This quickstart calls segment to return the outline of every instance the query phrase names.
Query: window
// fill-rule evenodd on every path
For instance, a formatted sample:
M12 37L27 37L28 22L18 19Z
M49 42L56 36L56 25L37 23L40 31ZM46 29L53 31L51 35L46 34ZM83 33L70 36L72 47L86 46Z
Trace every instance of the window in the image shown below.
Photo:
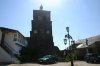
M14 41L17 41L17 34L15 32L14 37Z

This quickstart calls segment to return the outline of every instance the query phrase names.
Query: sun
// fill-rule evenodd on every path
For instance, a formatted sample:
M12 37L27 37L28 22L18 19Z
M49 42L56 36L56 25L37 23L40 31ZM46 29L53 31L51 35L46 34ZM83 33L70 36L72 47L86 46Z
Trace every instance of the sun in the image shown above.
M41 4L44 6L48 6L55 7L56 5L56 7L60 5L61 1L62 0L40 0Z

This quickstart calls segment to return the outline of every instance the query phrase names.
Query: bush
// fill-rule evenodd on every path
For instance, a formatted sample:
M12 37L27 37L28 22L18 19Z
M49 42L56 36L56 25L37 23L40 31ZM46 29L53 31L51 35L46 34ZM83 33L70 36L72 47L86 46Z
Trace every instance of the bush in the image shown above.
M74 53L68 53L67 58L66 56L66 61L73 61L77 59Z

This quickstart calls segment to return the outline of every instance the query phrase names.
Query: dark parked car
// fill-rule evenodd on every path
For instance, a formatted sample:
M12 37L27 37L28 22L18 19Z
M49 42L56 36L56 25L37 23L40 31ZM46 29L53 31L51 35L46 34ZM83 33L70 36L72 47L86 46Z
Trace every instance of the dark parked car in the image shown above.
M52 55L47 55L43 56L43 57L38 59L38 62L41 63L55 63L59 60L58 59L56 56Z
M96 62L100 62L100 56L99 56L95 53L87 53L85 56L85 60L87 63L90 62L95 63Z

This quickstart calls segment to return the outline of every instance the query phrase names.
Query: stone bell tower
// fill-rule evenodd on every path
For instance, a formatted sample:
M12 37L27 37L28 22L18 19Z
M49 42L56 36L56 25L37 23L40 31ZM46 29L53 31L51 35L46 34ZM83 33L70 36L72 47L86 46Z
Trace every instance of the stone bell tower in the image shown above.
M53 54L54 49L53 51L54 45L52 33L52 22L50 18L50 11L47 11L43 10L43 6L41 4L40 9L41 10L33 10L33 14L32 27L30 33L30 44L31 50L34 52L32 54L35 56L40 56L49 54Z

